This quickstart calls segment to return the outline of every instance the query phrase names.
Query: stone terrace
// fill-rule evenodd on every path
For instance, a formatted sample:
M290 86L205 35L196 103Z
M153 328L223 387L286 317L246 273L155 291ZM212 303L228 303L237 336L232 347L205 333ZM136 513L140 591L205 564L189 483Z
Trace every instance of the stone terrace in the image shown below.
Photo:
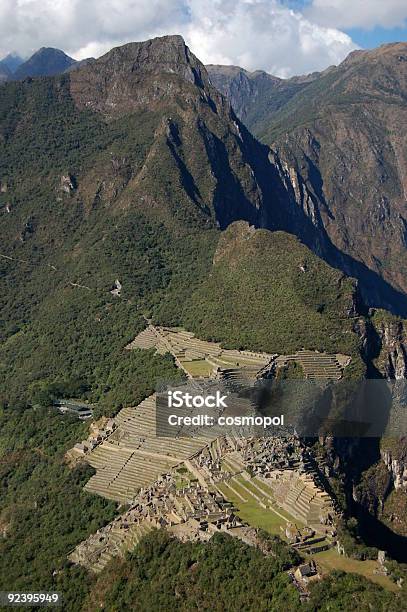
M198 362L205 362L208 366L202 369L202 377L219 376L223 371L227 372L232 370L244 373L250 378L254 378L258 372L270 362L272 356L265 353L223 349L219 343L209 342L196 338L193 333L177 328L160 327L149 324L147 328L138 335L126 348L130 350L137 348L146 349L156 348L157 352L161 354L169 352L173 355L178 366L184 370L190 378L196 376L195 369L191 368L191 364Z
M104 497L122 502L128 502L132 500L140 488L149 485L172 467L197 453L219 434L215 430L212 437L200 436L196 438L190 437L156 437L156 396L152 395L136 407L125 407L115 418L116 427L113 433L98 446L85 456L86 460L96 469L96 474L92 476L85 486L86 490L100 495Z
M274 362L277 368L284 366L291 362L296 362L300 364L307 379L316 380L320 379L325 380L339 380L342 376L342 367L336 355L330 355L313 351L301 350L296 353L291 355L282 355L276 358Z

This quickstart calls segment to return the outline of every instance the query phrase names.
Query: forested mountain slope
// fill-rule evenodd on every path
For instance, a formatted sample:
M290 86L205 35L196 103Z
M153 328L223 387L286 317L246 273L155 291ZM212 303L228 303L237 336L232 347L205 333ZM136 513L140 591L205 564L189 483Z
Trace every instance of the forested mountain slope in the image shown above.
M226 100L209 84L204 67L189 51L180 37L166 37L143 43L134 43L114 50L93 63L63 76L9 83L0 89L0 179L1 183L0 206L2 304L1 355L2 393L5 399L29 399L32 387L59 377L84 380L97 400L113 394L110 403L140 399L140 377L145 391L151 388L155 367L166 367L162 359L122 350L144 324L141 314L159 312L162 319L179 324L182 308L195 286L209 271L219 231L236 218L250 219L256 216L264 198L272 196L257 178L267 158L264 150L237 121ZM118 280L122 287L120 299L110 293ZM124 396L116 398L114 390L120 388Z
M113 512L111 504L93 503L84 492L75 504L86 475L80 470L68 471L62 453L83 434L80 426L35 406L49 388L91 400L107 415L134 404L153 392L157 380L180 378L172 358L147 351L124 349L150 319L162 324L186 326L201 336L216 339L230 346L288 353L301 347L351 355L350 375L363 378L372 368L377 376L394 376L405 367L405 337L403 323L364 309L357 282L321 259L305 245L309 244L329 261L328 229L296 201L296 183L284 160L256 140L238 120L228 101L212 86L205 69L177 35L140 43L131 43L62 76L35 78L7 83L0 88L0 307L1 311L0 350L2 491L1 524L7 532L1 548L3 564L8 564L16 585L32 587L28 569L34 558L34 577L66 591L79 610L91 579L64 565L67 553L90 529L83 517L88 513L94 528L106 522ZM206 571L214 566L223 568L224 553L237 560L234 577L250 578L240 560L256 557L256 567L270 569L278 603L286 595L298 601L280 568L259 559L257 554L223 541L214 551L199 547L187 548L152 538L141 552L153 580L165 579L165 595L171 603L177 598L160 553L180 559L180 580L191 574L189 565L185 571L184 554L195 564L195 555L210 555L193 591L198 599L206 587ZM118 565L116 587L106 582L107 609L124 570L147 600L150 587L141 581L138 564ZM341 576L345 602L353 588L364 592L372 605L394 599L366 582L351 584ZM61 521L67 529L49 547L50 559L39 546L29 547L43 538L42 525L50 525L49 532L58 535ZM270 580L261 582L255 601L270 602ZM30 508L16 508L19 495L32 499ZM132 586L120 601L124 606L134 603ZM238 602L251 601L237 584ZM324 597L323 586L313 597L316 607ZM326 586L330 596L336 586Z
M299 82L294 79L280 82L267 75L251 76L249 83L265 82L268 86L262 90L258 86L254 96L242 72L239 82L226 81L218 67L215 82L222 81L224 90L238 105L247 124L261 140L271 146L277 167L290 195L285 204L286 217L284 227L299 236L333 265L360 279L365 298L373 305L381 304L406 314L407 272L406 203L407 150L404 135L407 125L407 43L387 44L375 50L354 52L339 66Z

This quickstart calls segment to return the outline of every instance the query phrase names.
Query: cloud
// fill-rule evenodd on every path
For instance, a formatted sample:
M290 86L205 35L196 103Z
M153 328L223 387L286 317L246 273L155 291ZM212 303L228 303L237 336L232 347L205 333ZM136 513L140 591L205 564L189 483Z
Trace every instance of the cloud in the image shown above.
M85 57L88 50L98 55L117 45L134 40L141 40L164 33L173 22L181 29L188 20L188 5L182 0L0 0L0 54L10 51L17 51L27 56L42 46L47 46L61 48L79 59Z
M336 64L343 60L350 51L358 47L348 35L336 29L317 25L304 17L301 13L288 9L279 3L268 0L218 2L214 0L203 3L199 0L191 0L190 5L193 18L187 32L187 39L193 51L206 63L219 63L236 64L252 70L261 68L278 76L284 77L323 69L332 64Z
M371 29L377 26L386 28L401 27L405 27L407 20L407 4L406 0L312 0L311 5L305 9L305 15L310 19L317 23L327 26L333 26L339 28L358 28Z
M357 47L349 36L334 27L328 27L287 7L281 0L131 0L0 0L0 55L15 50L27 56L43 45L61 48L77 59L92 56L98 56L113 47L134 40L144 40L151 37L171 33L181 33L194 53L206 63L233 63L249 69L264 69L279 76L286 76L323 69L332 64L340 63L349 52ZM335 0L313 0L317 2L335 3Z

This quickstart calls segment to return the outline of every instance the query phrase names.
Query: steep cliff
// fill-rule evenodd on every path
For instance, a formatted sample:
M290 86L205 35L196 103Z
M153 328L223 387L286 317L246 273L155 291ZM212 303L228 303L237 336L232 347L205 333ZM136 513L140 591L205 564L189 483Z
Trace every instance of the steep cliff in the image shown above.
M224 89L238 105L248 125L260 139L271 147L271 158L288 193L282 207L284 211L283 228L296 234L331 264L358 278L365 298L370 305L390 308L406 316L407 310L407 240L406 227L407 151L404 135L407 125L407 43L385 45L375 50L352 53L342 64L319 75L313 75L292 94L292 80L276 85L270 76L269 88L278 98L278 105L267 102L268 92L250 97L253 79L242 73L239 81ZM259 97L264 99L261 122L254 115ZM244 99L235 93L241 81ZM286 99L277 92L288 89L291 93Z

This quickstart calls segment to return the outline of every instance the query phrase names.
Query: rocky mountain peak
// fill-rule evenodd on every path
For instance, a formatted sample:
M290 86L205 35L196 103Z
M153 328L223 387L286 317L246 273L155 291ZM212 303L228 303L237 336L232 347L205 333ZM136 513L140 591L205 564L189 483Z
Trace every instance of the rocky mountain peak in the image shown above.
M201 86L206 79L206 72L202 64L191 52L180 35L168 35L141 42L132 42L115 48L103 56L97 62L97 66L127 74L149 73L147 72L176 74L196 85Z
M12 52L5 56L0 62L0 67L6 67L9 69L10 73L14 73L21 64L24 63L24 59L23 59L17 54Z
M180 82L190 84L197 87L201 90L211 88L205 67L192 53L186 45L182 37L178 35L169 35L142 42L132 42L113 49L92 63L79 68L71 77L71 92L78 106L91 108L109 116L119 114L164 101L180 92Z

